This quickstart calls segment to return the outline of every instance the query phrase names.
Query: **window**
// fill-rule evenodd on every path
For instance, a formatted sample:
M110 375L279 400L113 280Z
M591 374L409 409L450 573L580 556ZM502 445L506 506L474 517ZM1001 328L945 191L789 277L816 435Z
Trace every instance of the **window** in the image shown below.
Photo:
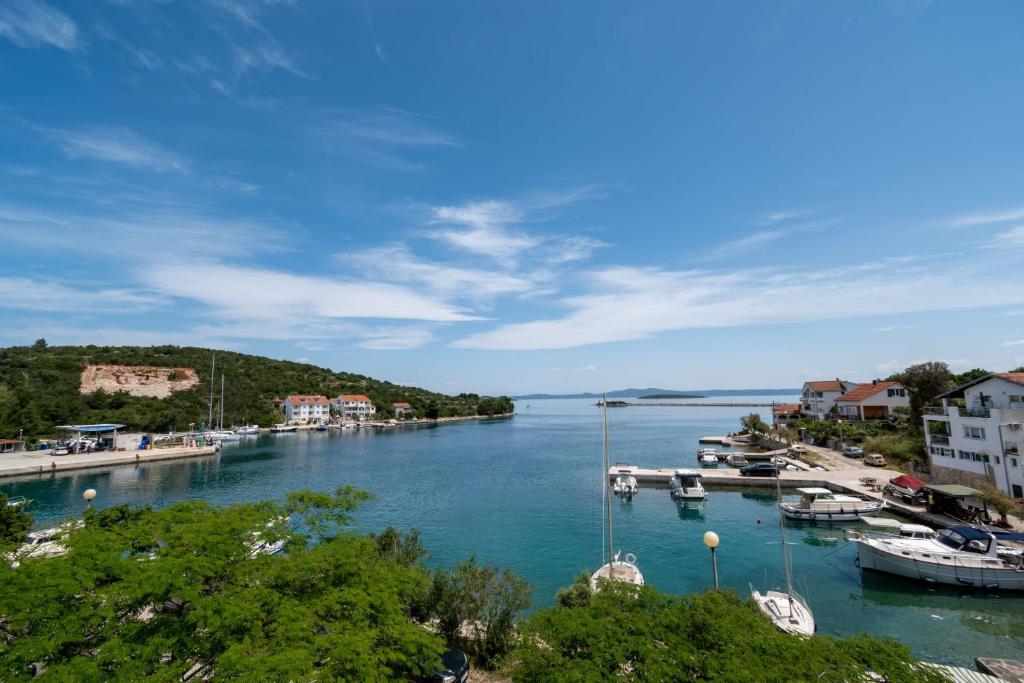
M887 392L888 397L905 397L907 391L903 388L889 388Z
M965 425L963 427L964 438L984 440L986 438L985 433L985 429L981 427Z
M1017 467L1018 465L1018 459L1016 458L1011 458L1011 463L1013 467Z

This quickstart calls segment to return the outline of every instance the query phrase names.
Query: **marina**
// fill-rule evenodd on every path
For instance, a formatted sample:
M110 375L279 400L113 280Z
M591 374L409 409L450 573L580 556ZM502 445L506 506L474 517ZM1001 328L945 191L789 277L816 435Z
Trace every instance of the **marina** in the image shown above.
M217 454L180 460L142 460L139 464L39 473L0 481L0 491L27 498L38 529L53 528L84 511L83 490L96 488L95 507L123 504L164 506L177 501L201 498L216 504L274 498L305 487L326 491L347 483L376 495L355 513L355 529L377 531L389 526L420 529L432 566L453 566L469 555L521 573L532 584L534 608L552 604L556 590L602 565L602 419L592 400L534 400L513 419L467 421L442 428L426 425L416 429L306 430L284 435L263 434L224 446ZM779 521L774 478L746 478L722 464L713 469L699 468L695 454L701 436L735 431L743 409L707 408L693 411L609 411L611 471L617 462L629 462L641 488L633 498L617 496L612 501L616 545L636 555L646 583L672 594L700 593L713 585L709 552L702 539L705 531L715 531L722 541L716 550L721 587L749 596L751 587L785 592L785 572L779 545ZM847 540L844 527L787 522L794 588L812 606L819 635L851 635L862 631L898 639L927 661L973 667L973 657L1024 659L1024 634L1019 617L1024 601L1019 594L937 586L856 568L857 546ZM794 502L797 487L824 486L857 495L881 495L858 482L866 471L853 466L848 470L783 472L783 499ZM700 472L706 500L672 500L669 482L677 468ZM886 516L902 504L888 497ZM889 472L869 471L885 482Z

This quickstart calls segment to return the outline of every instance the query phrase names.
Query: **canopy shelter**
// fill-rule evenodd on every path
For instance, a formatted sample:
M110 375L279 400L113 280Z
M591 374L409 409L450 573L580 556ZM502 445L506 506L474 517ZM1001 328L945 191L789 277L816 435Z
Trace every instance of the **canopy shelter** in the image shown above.
M91 435L95 436L97 440L101 442L105 440L102 435L109 433L113 436L107 438L110 442L111 447L116 446L117 431L125 428L126 425L122 424L104 423L106 424L70 425L61 425L56 428L61 431L74 432L76 436L72 439L73 450L76 454L81 450L83 443L83 435Z
M905 474L893 478L889 480L890 484L916 492L925 487L925 483L916 477L910 474Z
M927 494L927 508L929 512L945 514L957 519L973 523L980 522L990 522L987 506L982 498L982 492L967 486L956 484L930 484L923 487Z

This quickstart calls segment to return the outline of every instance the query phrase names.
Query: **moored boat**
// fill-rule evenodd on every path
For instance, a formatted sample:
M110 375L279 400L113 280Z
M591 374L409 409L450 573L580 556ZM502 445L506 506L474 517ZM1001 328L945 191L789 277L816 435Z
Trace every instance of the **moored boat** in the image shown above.
M254 435L260 433L261 429L258 425L242 425L234 429L234 433L241 435Z
M858 522L861 516L875 515L884 508L884 501L875 501L849 495L835 494L826 488L811 487L796 489L802 495L798 503L779 503L780 509L787 518L803 521L831 523L838 522Z
M730 454L726 456L726 463L733 467L742 467L746 466L750 464L746 457L742 454L736 453L738 454Z
M931 583L980 588L992 590L1024 590L1024 533L997 533L971 526L957 526L942 531L933 537L911 537L891 535L863 534L853 539L858 547L857 565L863 570L879 571Z
M706 492L702 485L701 480L703 475L692 470L681 469L677 469L674 473L673 477L670 483L671 489L671 496L678 500L704 500L706 496Z
M613 493L620 495L631 497L637 493L639 488L636 478L632 475L632 470L624 468L618 471L615 481L612 487Z
M281 424L276 424L270 428L270 431L274 433L288 433L297 431L297 426L280 423Z
M215 430L205 433L204 437L208 441L219 441L223 442L228 441L237 441L241 439L240 435L232 431L226 430Z

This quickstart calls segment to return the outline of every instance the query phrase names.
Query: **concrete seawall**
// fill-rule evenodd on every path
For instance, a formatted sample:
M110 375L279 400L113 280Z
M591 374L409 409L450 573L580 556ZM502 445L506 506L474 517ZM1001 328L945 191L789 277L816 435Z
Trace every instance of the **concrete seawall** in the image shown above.
M217 446L205 446L203 447L184 447L156 448L148 450L87 453L57 456L48 451L34 451L0 455L0 478L37 475L47 475L63 472L112 466L209 456L217 453Z

